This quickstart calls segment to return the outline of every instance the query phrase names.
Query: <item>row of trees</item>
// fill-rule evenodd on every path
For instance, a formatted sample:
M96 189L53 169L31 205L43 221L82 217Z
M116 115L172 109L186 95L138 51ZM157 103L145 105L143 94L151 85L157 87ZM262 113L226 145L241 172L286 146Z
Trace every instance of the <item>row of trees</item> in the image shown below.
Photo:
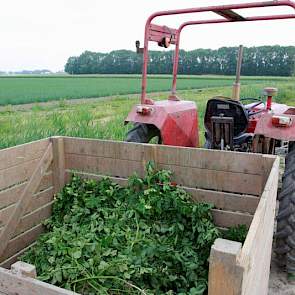
M99 53L86 51L77 57L70 57L65 66L65 71L70 74L137 74L141 73L142 65L142 56L132 51L124 50L119 50L108 53ZM286 47L276 46L262 46L256 47L244 48L244 52L242 72L243 75L256 76L262 75L267 76L290 76L295 74L295 47L291 46ZM197 75L204 74L214 74L231 75L235 74L237 53L238 47L223 47L217 50L207 49L199 49L191 51L185 51L183 49L180 53L179 68L179 74ZM149 69L149 74L168 74L172 72L172 67L173 51L151 51L149 57L150 58Z

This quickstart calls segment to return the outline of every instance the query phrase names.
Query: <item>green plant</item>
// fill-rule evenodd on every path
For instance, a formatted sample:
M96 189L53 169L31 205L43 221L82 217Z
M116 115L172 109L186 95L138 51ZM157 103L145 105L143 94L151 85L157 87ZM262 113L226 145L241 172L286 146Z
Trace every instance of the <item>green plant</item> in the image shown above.
M189 195L181 188L171 185L170 178L172 174L168 171L157 171L151 162L146 166L146 174L143 179L135 175L131 177L126 188L121 187L113 183L107 178L100 181L84 180L74 176L72 180L57 197L53 210L53 215L45 224L48 231L38 239L37 244L25 253L22 260L36 265L40 279L84 294L173 294L202 294L207 290L208 260L211 246L220 233L214 225L210 211L212 205L192 202Z
M244 225L240 225L233 227L228 229L228 230L224 232L223 237L224 238L226 239L235 241L240 242L243 244L245 241L248 231L247 227Z

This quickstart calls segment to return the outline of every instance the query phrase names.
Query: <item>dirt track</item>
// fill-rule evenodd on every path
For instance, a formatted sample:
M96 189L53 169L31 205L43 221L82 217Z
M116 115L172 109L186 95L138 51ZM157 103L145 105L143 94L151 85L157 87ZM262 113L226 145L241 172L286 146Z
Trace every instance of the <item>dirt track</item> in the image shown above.
M267 295L295 295L295 285L289 284L287 280L286 273L277 267L275 261L273 260L271 265L271 269L269 285L269 294Z

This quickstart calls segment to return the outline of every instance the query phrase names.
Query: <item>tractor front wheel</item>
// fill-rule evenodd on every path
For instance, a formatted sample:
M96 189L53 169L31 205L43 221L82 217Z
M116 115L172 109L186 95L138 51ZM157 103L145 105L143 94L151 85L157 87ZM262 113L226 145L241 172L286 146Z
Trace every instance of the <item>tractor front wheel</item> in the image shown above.
M139 123L135 123L133 128L128 131L125 141L127 142L144 143L149 143L153 138L157 137L158 138L158 142L160 145L161 141L161 135L159 129L154 126L155 125Z
M279 210L277 218L276 250L279 265L287 268L289 280L290 278L293 282L295 279L295 142L291 142L289 145L289 151L286 160L285 172L283 178L282 188L281 192L279 196Z

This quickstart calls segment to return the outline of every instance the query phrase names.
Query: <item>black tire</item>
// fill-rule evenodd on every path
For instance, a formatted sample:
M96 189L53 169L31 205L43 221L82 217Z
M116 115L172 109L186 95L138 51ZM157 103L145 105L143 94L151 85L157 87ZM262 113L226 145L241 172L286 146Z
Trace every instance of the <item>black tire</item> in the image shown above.
M205 143L203 147L205 149L212 149L212 143L210 139L209 140L209 136L207 132L205 132Z
M205 149L212 149L212 145L211 141L210 141L206 139L204 146Z
M158 143L161 144L161 137L159 129L157 129L154 125L148 124L139 123L135 123L133 128L128 131L125 141L127 142L144 143L149 143L153 138L158 137Z
M286 267L287 272L292 275L295 274L295 143L291 142L289 145L289 151L286 160L285 172L283 178L282 188L281 192L279 196L279 210L277 218L276 248L277 259L279 266Z

